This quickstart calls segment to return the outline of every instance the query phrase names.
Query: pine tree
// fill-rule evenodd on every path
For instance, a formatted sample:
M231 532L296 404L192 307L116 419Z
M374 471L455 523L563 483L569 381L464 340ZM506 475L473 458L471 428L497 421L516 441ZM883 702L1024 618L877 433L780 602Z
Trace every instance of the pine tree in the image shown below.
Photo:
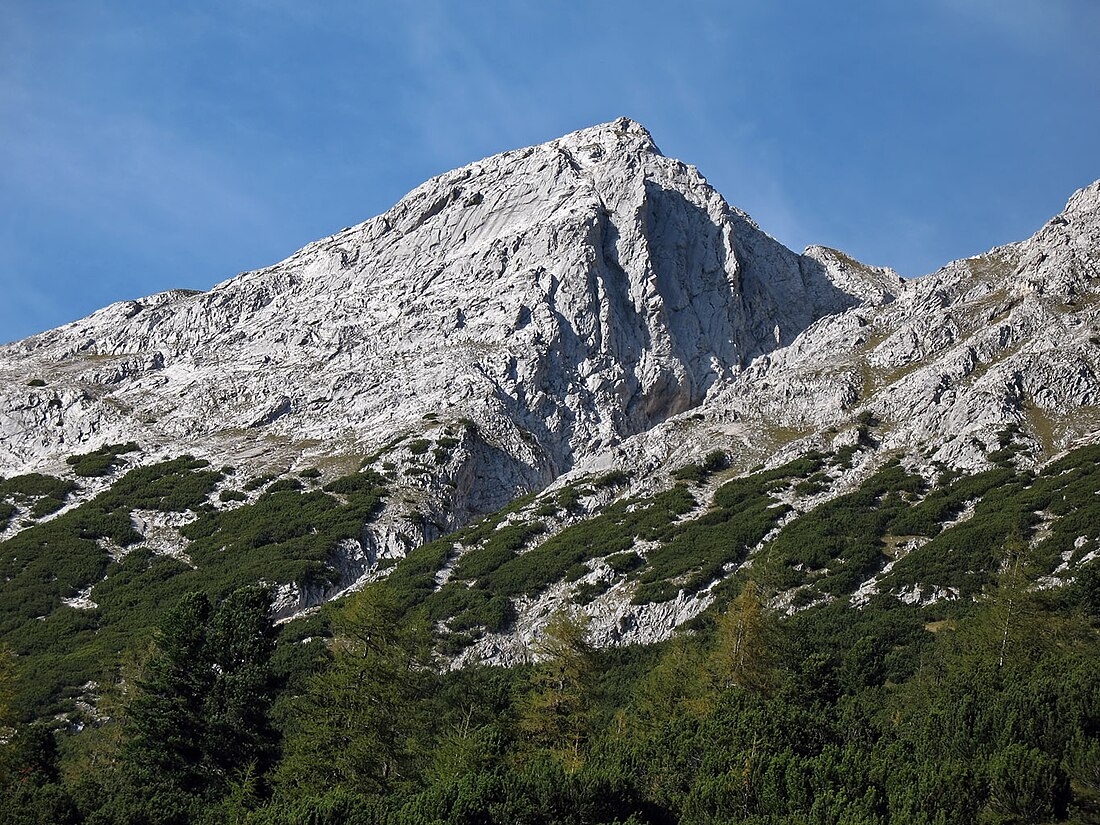
M127 749L130 768L158 783L166 783L189 794L223 789L235 772L266 767L273 752L276 737L268 716L274 696L274 681L269 667L276 633L270 617L271 593L266 587L248 587L234 592L215 609L204 594L188 594L163 618L155 635L155 650L147 663L129 712L134 733Z
M211 766L224 776L245 769L263 773L273 760L277 737L269 718L275 687L270 662L274 650L276 631L270 619L271 595L267 589L254 587L237 590L220 604L207 626L206 655L216 675L204 702L205 730L204 750Z
M178 604L163 617L154 636L156 652L148 663L147 676L138 686L138 694L132 703L130 713L135 730L130 746L132 765L149 771L185 791L197 790L204 785L203 742L205 738L204 705L216 675L209 659L206 643L206 625L211 613L211 603L204 594L192 593L183 597Z

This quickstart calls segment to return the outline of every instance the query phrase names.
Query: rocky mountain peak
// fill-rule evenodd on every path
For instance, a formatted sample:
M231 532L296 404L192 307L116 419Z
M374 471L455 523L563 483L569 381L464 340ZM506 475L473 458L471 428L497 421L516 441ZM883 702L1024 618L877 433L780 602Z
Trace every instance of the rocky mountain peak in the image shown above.
M665 500L682 509L659 517L707 520L715 483L686 494L682 484L815 455L819 468L780 502L802 513L858 485L893 459L921 477L1040 462L1100 434L1100 181L1074 194L1065 210L1032 236L911 281L821 245L794 254L724 200L695 168L661 154L644 126L622 118L539 145L505 152L432 178L381 215L311 244L272 266L240 274L205 292L173 291L115 304L80 320L0 349L0 475L45 471L67 492L76 476L74 453L97 473L191 455L226 471L208 472L200 501L166 514L138 507L129 522L153 552L189 558L183 530L194 518L211 522L236 508L269 506L265 484L285 493L304 490L331 506L350 506L356 490L379 506L325 540L327 579L280 580L280 611L288 616L390 568L385 565L485 513L496 513L464 537L505 560L608 508L616 519ZM636 580L612 577L600 564L575 571L600 598L597 630L604 641L654 641L706 607L710 585L736 570L730 559L697 571L714 577L692 591L679 579L645 582L663 596L634 602ZM517 656L577 581L565 578L515 601L516 626L469 649L493 662ZM436 547L429 590L445 584L463 550L442 540ZM9 538L39 517L21 498L7 505ZM79 507L107 487L81 480L82 503L46 502ZM659 529L638 546L638 560L661 542Z
M1100 179L1087 186L1076 191L1069 199L1061 217L1080 216L1093 222L1100 220Z
M786 343L821 316L887 295L860 282L869 269L792 253L727 204L694 168L661 155L643 126L622 118L538 146L502 153L429 180L384 214L308 246L276 265L235 277L202 294L174 292L114 305L87 318L3 349L0 368L7 376L40 376L47 388L29 390L25 378L8 383L9 424L0 440L0 469L29 469L57 459L70 451L120 439L187 448L206 442L214 452L235 454L242 433L261 433L290 445L319 440L369 452L400 433L416 431L426 414L478 422L486 448L509 458L494 469L502 496L544 484L577 461L701 402L712 386L738 372L755 357Z
M606 159L612 160L632 155L648 154L661 155L649 131L641 124L627 117L620 117L615 120L582 129L564 136L550 143L566 151L585 155L590 162Z

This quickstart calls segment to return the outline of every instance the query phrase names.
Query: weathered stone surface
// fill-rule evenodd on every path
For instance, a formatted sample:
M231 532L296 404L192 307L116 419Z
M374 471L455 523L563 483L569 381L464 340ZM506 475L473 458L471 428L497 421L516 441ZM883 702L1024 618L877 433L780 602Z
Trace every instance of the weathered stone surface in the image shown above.
M888 274L843 263L818 249L801 258L774 241L718 195L694 168L662 156L642 126L622 118L537 147L504 153L441 176L420 186L386 214L308 246L279 264L232 278L207 293L171 292L113 305L79 321L0 349L0 473L47 467L63 456L121 439L253 465L292 463L303 453L366 453L398 434L419 432L425 414L474 421L482 444L467 451L466 484L449 522L501 505L521 489L539 489L576 462L698 404L716 383L733 377L751 359L789 341L821 316L870 300L887 300L898 285ZM32 376L46 380L46 387L27 387Z
M0 472L68 472L63 457L111 442L138 441L145 461L188 453L237 466L243 476L320 466L333 473L389 463L399 489L378 521L336 555L340 582L324 593L285 589L279 607L290 614L371 577L379 559L391 558L517 496L580 474L622 467L634 472L633 494L667 487L668 471L718 448L731 453L737 467L785 460L808 447L853 443L857 415L873 412L878 449L861 455L835 491L855 485L888 455L902 453L911 469L930 474L933 461L969 470L985 467L993 434L1010 422L1020 425L1037 461L1100 430L1100 181L1073 195L1066 209L1031 237L910 282L820 246L796 255L771 238L712 189L695 168L661 155L644 127L622 118L545 144L491 157L426 182L383 215L308 246L277 265L237 276L204 293L174 291L112 305L82 320L0 349ZM706 599L636 607L619 588L596 601L595 633L606 643L655 640L705 606ZM487 638L468 655L510 662L564 596L553 590L522 608L518 629L510 638ZM411 473L417 439L455 441L426 472ZM156 537L167 553L174 527L160 524Z

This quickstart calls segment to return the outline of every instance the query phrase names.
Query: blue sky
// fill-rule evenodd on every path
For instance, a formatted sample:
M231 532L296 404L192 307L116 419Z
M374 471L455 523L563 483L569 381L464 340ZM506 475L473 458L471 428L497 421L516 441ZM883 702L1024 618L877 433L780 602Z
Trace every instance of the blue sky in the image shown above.
M273 263L308 242L381 212L426 178L476 159L627 114L647 125L663 152L695 164L730 202L750 212L765 230L795 249L819 242L912 276L1030 234L1100 173L1100 8L1096 0L789 0L540 2L277 0L0 0L0 340L12 340L80 317L110 302L176 287L206 288L239 272Z

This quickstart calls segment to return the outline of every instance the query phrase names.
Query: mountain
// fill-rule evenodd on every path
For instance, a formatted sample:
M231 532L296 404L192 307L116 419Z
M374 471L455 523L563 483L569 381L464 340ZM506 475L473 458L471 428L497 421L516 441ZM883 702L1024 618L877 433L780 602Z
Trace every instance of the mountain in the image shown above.
M584 458L700 403L708 391L825 315L871 300L884 300L900 287L898 279L882 271L838 266L818 249L796 256L759 230L746 215L728 206L694 168L662 156L643 127L624 118L540 146L493 157L428 181L383 215L309 246L277 265L233 278L204 293L171 292L111 306L83 320L6 347L0 354L6 381L0 469L25 470L115 438L234 455L255 452L259 435L287 441L272 465L313 454L302 442L325 441L321 455L373 450L399 433L417 429L425 413L474 419L504 455L478 454L474 463L499 474L500 495L472 490L468 507L498 507L519 489L542 486ZM46 388L27 390L28 376L46 380Z
M95 657L120 650L165 599L186 586L212 590L259 579L279 585L279 615L288 619L370 580L388 576L409 607L425 604L456 661L521 662L550 616L569 603L591 611L593 638L604 644L658 641L695 617L749 573L769 580L776 605L790 612L837 599L858 605L878 592L922 603L971 595L995 562L967 556L949 574L921 557L956 558L949 544L997 485L1029 485L1044 467L1083 468L1098 437L1100 181L1080 191L1035 235L910 282L821 246L790 252L714 191L694 167L663 156L643 126L623 118L537 146L498 155L431 179L378 217L313 243L274 266L239 275L204 293L174 291L112 305L79 321L0 349L0 551L8 609L0 629L16 648ZM1065 583L1097 554L1092 527L1060 526L1063 514L1046 501L1035 521L1036 541L1077 529L1047 572ZM888 501L898 512L872 529L864 557L830 548L825 518L861 519ZM907 510L923 513L939 501L934 528L921 533ZM793 550L799 529L827 550ZM65 680L59 669L42 682L47 694ZM141 611L123 608L141 587Z

